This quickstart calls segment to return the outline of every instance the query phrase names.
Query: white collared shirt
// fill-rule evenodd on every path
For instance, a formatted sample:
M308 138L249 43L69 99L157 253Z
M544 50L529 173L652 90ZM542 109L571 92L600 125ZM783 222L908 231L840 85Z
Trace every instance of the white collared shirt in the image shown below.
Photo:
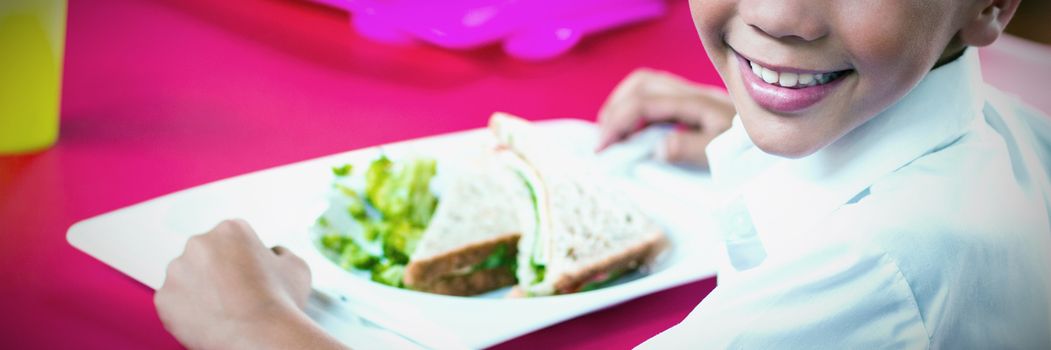
M982 83L977 54L971 49L964 56L929 73L913 90L892 107L820 151L801 159L786 159L764 153L750 141L739 120L707 148L713 179L727 195L719 213L727 253L719 272L719 285L679 324L641 345L647 348L735 348L758 349L833 348L837 349L904 348L1051 348L1051 232L1048 207L1049 190L1046 145L1047 135L1037 135L1028 121L1036 119Z

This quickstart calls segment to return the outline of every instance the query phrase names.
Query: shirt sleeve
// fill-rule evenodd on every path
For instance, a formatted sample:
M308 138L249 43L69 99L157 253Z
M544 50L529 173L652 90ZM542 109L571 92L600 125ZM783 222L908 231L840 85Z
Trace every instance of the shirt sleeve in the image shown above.
M921 349L930 347L930 339L909 284L891 259L882 253L862 253L834 244L801 256L779 259L774 256L755 268L738 273L729 280L720 279L720 284L678 325L665 331L641 345L641 349L769 349L837 348L842 349Z

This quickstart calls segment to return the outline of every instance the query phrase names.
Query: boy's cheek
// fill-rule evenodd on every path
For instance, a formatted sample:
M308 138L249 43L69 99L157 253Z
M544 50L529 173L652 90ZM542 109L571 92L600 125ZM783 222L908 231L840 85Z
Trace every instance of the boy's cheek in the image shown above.
M925 74L945 49L948 42L955 34L951 27L955 16L954 1L940 0L885 0L879 1L845 2L839 11L834 24L837 39L852 58L859 72L881 76L894 75L895 72L910 75ZM850 16L848 13L864 13L868 15Z
M735 20L736 14L737 0L690 0L690 6L693 20L701 42L709 58L723 79L727 84L729 65L728 59L729 48L724 41L724 37L731 26L731 21Z
M835 34L843 49L850 56L857 74L857 85L853 90L849 112L866 116L875 115L901 98L926 75L943 52L954 34L952 28L954 10L949 1L933 0L918 1L914 0L888 0L869 2L846 2L841 11L861 11L871 15L861 16L838 16Z
M715 43L709 43L713 38L717 40L722 37L727 27L729 22L734 16L736 12L737 0L690 0L690 7L695 26L703 42L707 45Z

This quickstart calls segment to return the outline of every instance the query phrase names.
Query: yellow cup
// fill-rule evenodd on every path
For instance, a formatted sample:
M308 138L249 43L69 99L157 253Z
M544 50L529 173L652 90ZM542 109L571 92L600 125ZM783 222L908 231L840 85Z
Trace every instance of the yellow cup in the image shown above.
M58 134L61 81L65 40L67 0L0 0L0 154L9 154L29 152L46 148L55 143Z

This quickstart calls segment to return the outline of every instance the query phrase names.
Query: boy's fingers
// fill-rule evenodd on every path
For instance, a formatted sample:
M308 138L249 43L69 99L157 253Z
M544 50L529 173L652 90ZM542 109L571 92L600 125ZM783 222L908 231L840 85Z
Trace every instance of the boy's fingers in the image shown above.
M665 145L664 160L668 162L675 163L687 164L704 168L708 165L705 150L707 146L713 138L713 135L696 131L675 131L667 136L665 140Z
M271 247L271 249L276 255L280 256L291 253L290 250L285 247L279 245Z
M622 100L641 93L673 93L679 89L680 81L672 75L668 73L647 68L641 68L632 72L620 82L617 85L610 94L604 105L609 105L617 101Z
M259 251L267 249L257 234L247 221L240 219L229 219L221 222L214 228L205 235L211 237L212 245L222 251L227 247L234 246L243 246L248 247L253 251Z
M612 105L606 115L607 121L604 125L600 125L600 142L597 151L601 151L610 145L628 137L643 125L652 123L671 122L683 123L693 126L700 126L702 117L696 114L704 113L708 110L703 103L698 103L696 97L684 94L656 94L635 96L629 99L623 100L618 104Z
M312 276L308 265L304 260L286 248L276 245L273 249L278 252L278 260L281 271L281 276L285 279L287 290L294 303L301 309L305 308L310 293Z
M617 88L600 112L598 122L600 137L597 152L629 136L642 126L650 123L669 122L679 123L710 130L725 130L729 125L729 121L735 112L728 95L723 91L717 88L691 84L667 73L651 71L644 71L640 73L635 73Z
M623 138L631 133L643 117L640 110L648 96L673 95L680 94L683 88L682 83L669 74L645 68L635 70L616 86L599 111L597 123L601 132L599 150Z
M621 100L635 93L642 84L651 74L648 69L643 68L634 71L627 76L620 82L617 85L610 94L606 101L607 105L615 101Z
M637 124L639 119L640 107L642 97L639 93L637 88L638 82L630 77L619 86L601 108L597 121L600 132L600 141L599 150L618 141L630 133Z
M640 101L636 98L630 98L616 101L612 104L605 107L599 117L600 140L598 149L601 150L618 141L628 134L637 122Z
M278 245L271 248L271 249L278 257L282 258L281 261L285 261L288 265L285 266L298 270L300 272L305 271L308 276L309 274L309 267L303 259L287 248L283 246Z
M716 89L704 89L699 91L698 98L694 100L695 104L691 109L696 111L699 120L704 126L710 130L718 130L718 134L723 130L728 129L736 112L735 108L728 94L724 91Z

